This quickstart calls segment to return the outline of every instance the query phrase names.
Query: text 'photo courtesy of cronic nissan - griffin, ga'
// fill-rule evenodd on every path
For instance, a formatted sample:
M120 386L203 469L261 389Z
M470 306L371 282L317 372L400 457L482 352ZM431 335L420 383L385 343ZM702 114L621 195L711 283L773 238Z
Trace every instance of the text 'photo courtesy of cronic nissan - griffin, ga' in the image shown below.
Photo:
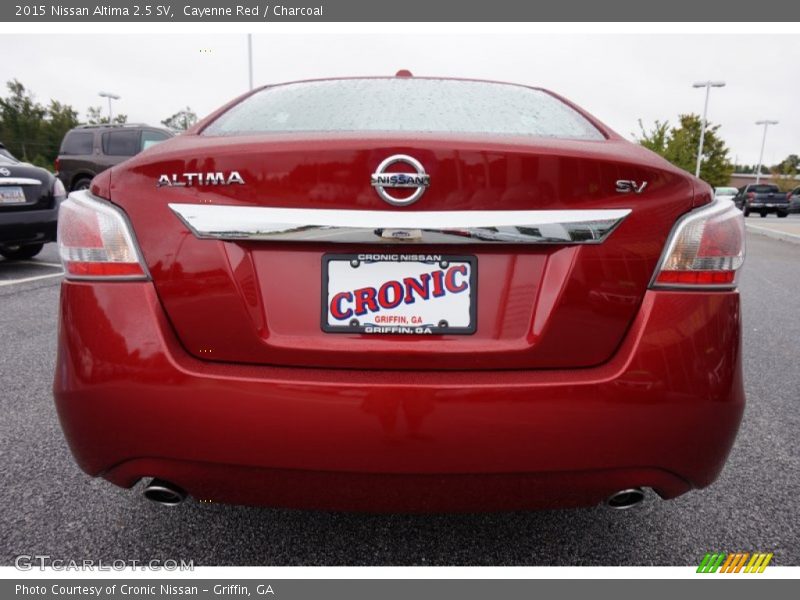
M621 136L564 98L543 89L490 81L419 77L402 70L394 76L313 80L261 87L233 101L188 130L104 171L61 203L57 241L64 266L54 392L59 418L76 461L89 474L128 488L145 479L145 495L166 505L189 497L223 503L353 511L456 512L638 504L648 488L666 500L715 482L732 447L744 409L737 274L744 261L744 219L731 200L716 198L707 184ZM395 419L408 421L408 436L395 434Z

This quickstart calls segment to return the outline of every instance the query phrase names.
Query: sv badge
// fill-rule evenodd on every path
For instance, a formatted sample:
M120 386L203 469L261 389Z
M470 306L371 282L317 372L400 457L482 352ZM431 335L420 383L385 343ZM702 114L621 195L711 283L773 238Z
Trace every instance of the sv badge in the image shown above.
M634 180L616 180L616 191L619 193L628 193L632 192L636 194L642 193L646 187L648 183L647 181L638 182Z

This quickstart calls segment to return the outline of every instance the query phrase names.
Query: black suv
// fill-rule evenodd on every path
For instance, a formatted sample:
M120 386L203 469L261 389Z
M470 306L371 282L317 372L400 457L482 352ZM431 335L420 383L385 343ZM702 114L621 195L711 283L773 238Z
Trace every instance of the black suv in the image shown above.
M125 124L121 125L83 125L68 131L63 140L55 165L58 177L68 191L88 189L94 176L159 142L166 140L174 135L170 130L141 124Z
M738 193L734 198L734 204L742 211L747 218L751 213L759 213L762 218L767 216L768 213L775 213L778 217L783 218L787 216L789 211L789 199L785 192L781 192L779 186L772 184L750 184L739 188Z

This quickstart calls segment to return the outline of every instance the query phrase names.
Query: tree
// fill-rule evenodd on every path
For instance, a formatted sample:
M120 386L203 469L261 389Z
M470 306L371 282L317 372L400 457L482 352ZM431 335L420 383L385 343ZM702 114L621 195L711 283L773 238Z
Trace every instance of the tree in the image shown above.
M195 125L198 119L196 114L187 106L186 108L175 113L169 117L161 121L162 124L171 129L184 131Z
M698 147L702 126L700 117L695 114L679 115L680 126L668 129L668 122L656 121L653 129L648 132L640 122L641 135L636 139L640 144L659 154L673 164L691 173L695 171ZM708 124L706 128L701 164L700 177L712 186L727 185L734 166L729 162L727 146L718 133L720 126Z
M47 109L46 122L43 133L43 138L48 150L47 158L50 165L56 156L51 156L53 152L57 153L65 134L71 129L79 125L78 113L71 106L63 104L52 99Z
M777 165L773 166L770 171L774 182L778 185L781 191L790 191L800 184L797 179L798 172L800 172L800 156L792 154Z
M103 115L103 109L99 106L96 106L87 108L87 124L94 125L109 124L109 117ZM123 124L127 122L127 115L119 113L113 116L113 124Z
M746 165L734 164L734 173L751 174L755 174L757 169L757 165ZM770 169L765 165L761 165L761 174L766 175L770 174Z
M72 107L53 100L46 107L36 101L35 97L23 84L16 80L7 82L8 96L0 99L0 139L14 155L25 161L34 163L49 169L57 155L64 133L78 124L77 113Z
M797 171L800 170L800 157L796 154L791 154L779 164L772 167L773 170L793 170Z
M669 126L668 122L663 122L656 120L654 126L649 132L645 130L642 120L640 118L638 122L640 130L640 136L638 139L639 144L660 155L663 156L666 150L669 132L668 133Z
M39 146L42 125L46 112L45 108L36 102L34 97L19 80L14 80L7 82L8 96L0 99L0 115L2 140L11 153L27 161L31 159L42 151Z

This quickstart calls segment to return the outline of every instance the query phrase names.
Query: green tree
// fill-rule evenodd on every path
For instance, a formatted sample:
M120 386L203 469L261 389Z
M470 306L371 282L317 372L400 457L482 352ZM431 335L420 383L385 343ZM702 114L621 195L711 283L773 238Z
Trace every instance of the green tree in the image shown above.
M78 113L71 106L63 104L55 100L51 100L47 109L45 126L43 132L43 139L47 149L47 153L46 157L50 164L54 160L65 134L71 129L79 125Z
M0 139L14 155L25 161L47 168L51 168L59 149L62 138L67 131L78 124L77 113L72 107L51 99L47 107L37 102L33 94L18 80L7 81L8 96L0 99Z
M800 170L800 157L796 154L790 154L780 163L772 167L773 170L788 170L792 169L796 171Z
M109 120L108 116L103 114L103 109L99 106L96 106L87 108L87 124L92 125L96 125L109 124ZM120 113L113 116L113 124L122 124L127 123L127 115Z
M640 122L641 135L636 139L639 143L659 154L673 164L691 173L695 172L697 153L702 127L701 118L695 114L679 115L680 126L669 128L668 122L655 121L655 127L648 132ZM733 170L733 166L728 158L729 150L719 134L720 125L712 125L708 124L706 128L701 164L700 177L712 186L726 185Z
M196 114L187 106L186 108L179 111L167 118L161 121L162 124L171 129L182 131L184 131L196 124L198 119Z
M46 149L41 146L42 125L46 114L46 109L37 103L33 95L22 83L15 79L7 82L8 96L0 99L0 139L13 154L26 161L31 160Z
M800 185L797 179L798 172L800 172L800 159L799 155L791 154L778 165L774 165L770 170L773 180L779 187L783 191L789 191Z
M668 122L663 122L656 120L654 126L650 131L646 131L641 118L638 122L640 130L640 134L637 140L639 144L660 155L664 156L666 149L669 136L669 126ZM637 134L633 134L635 138Z

